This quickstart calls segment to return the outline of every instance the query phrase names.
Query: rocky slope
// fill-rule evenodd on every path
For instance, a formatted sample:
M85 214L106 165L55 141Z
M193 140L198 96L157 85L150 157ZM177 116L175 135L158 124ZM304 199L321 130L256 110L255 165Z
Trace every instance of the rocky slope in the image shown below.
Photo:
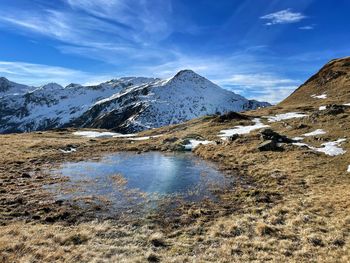
M350 57L345 57L347 58L335 59L326 64L323 68L302 85L298 89L282 102L278 106L314 106L318 107L329 104L346 104L350 103Z
M248 110L268 106L268 103L249 100L232 92L225 90L190 70L182 70L171 79L165 80L153 78L122 78L113 80L94 86L83 86L76 84L70 84L66 88L54 83L35 88L13 83L3 78L0 93L0 132L4 133L43 130L62 127L87 127L112 129L121 132L133 132L181 122L201 116L221 112Z

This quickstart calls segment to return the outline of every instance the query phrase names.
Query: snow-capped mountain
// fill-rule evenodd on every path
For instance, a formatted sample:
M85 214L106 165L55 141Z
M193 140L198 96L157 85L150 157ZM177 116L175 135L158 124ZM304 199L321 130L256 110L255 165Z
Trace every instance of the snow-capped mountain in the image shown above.
M65 87L52 83L36 88L13 83L3 78L3 82L12 84L15 89L7 88L2 95L0 91L0 133L19 132L51 129L61 127L88 127L112 129L121 132L133 132L181 122L201 116L220 112L249 110L270 105L265 102L259 102L247 99L230 91L223 89L201 76L190 70L182 70L171 79L165 80L154 78L146 78L132 77L115 79L95 86L84 86L77 84L71 84Z
M24 85L9 81L9 80L3 77L0 77L0 97L11 94L21 94L29 91L34 89L36 88L32 87Z

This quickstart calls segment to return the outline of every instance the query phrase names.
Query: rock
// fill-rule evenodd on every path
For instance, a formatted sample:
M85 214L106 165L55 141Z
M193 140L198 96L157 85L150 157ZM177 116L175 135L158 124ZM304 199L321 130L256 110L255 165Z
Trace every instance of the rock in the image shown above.
M192 134L188 134L182 139L187 140L193 139L198 140L204 140L203 136L202 136L199 134L194 133Z
M331 104L326 106L326 110L322 111L322 115L337 115L343 113L344 113L344 111L346 107L347 106L341 105Z
M165 139L164 138L163 143L173 143L177 141L178 140L180 139L176 137L170 137Z
M155 254L151 253L148 255L147 256L147 261L150 262L160 262L160 258Z
M223 144L223 140L215 140L215 144L218 145L222 145Z
M232 142L238 139L239 137L239 135L238 134L234 134L231 136L227 137L227 140L231 142Z
M26 173L22 173L22 178L31 178L30 174Z
M41 216L39 215L33 215L32 218L34 220L40 220L41 218Z
M277 142L282 143L291 143L294 141L290 139L287 136L281 135L271 129L268 128L261 131L260 133L262 140L269 140L273 141L277 143Z
M258 146L258 150L261 151L280 151L284 149L280 147L279 147L277 142L273 140L268 140L266 141L265 141Z
M308 127L308 125L304 124L300 123L302 124L300 124L295 128L299 129L303 129Z
M219 122L220 123L229 121L234 120L246 120L250 119L246 116L242 114L236 112L230 111L232 112L228 112L219 116L214 119L215 122Z
M59 199L60 200L56 200L54 203L60 206L62 206L64 202L64 200Z

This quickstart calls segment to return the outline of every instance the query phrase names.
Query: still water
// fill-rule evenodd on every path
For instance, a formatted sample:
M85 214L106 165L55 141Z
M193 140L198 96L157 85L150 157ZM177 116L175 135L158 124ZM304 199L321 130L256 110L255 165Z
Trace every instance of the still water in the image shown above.
M122 152L106 156L99 160L90 160L73 163L66 163L51 172L57 175L67 177L66 182L49 186L50 190L55 192L57 197L61 199L80 200L99 200L109 204L115 208L127 208L146 203L154 205L154 201L162 199L196 202L205 199L215 200L215 190L230 186L231 180L218 170L216 166L192 155L191 153L170 153L151 152L139 154Z

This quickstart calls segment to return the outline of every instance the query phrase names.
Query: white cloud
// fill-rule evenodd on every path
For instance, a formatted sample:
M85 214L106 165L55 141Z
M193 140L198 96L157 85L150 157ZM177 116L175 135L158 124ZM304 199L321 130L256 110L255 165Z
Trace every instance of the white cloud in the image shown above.
M152 2L139 0L64 0L74 9L84 10L87 13L98 17L105 18L111 21L114 21L127 28L131 28L137 31L138 37L143 38L165 38L172 30L172 25L170 20L170 14L172 10L171 3L169 0L153 0Z
M242 95L246 95L249 99L255 99L263 101L267 101L271 103L277 103L281 101L293 92L299 85L299 81L265 73L253 74L246 73L248 74L233 74L230 78L224 79L218 81L220 85L229 89L233 90L238 93Z
M130 75L141 76L150 76L167 78L172 76L178 71L185 68L190 68L221 86L233 88L245 96L252 97L256 95L273 102L284 96L289 86L296 85L290 80L270 73L276 70L265 62L257 61L254 51L266 46L252 47L224 58L207 55L200 57L188 56L180 52L173 46L169 48L161 43L173 32L173 28L171 0L155 0L151 1L137 0L61 0L66 3L65 7L55 10L45 8L33 10L0 10L0 27L10 27L33 38L33 33L42 35L57 40L55 46L63 53L75 54L115 65L109 70L114 74L96 74L65 68L19 62L0 62L0 75L4 75L12 80L29 84L37 85L49 82L56 82L63 85L73 82L82 84L102 82L111 78ZM269 23L291 23L305 17L299 13L294 13L289 10L279 12L265 16ZM176 27L177 32L189 29ZM277 91L277 87L284 87L281 92ZM262 89L266 90L263 94L258 92Z
M306 16L301 13L297 12L292 12L291 9L287 9L283 10L265 15L260 17L261 19L269 21L265 24L267 25L286 24L291 23L295 23L300 21L306 18Z
M62 85L66 85L70 83L93 83L100 82L113 78L109 75L95 75L90 73L72 69L61 67L38 64L19 62L0 61L0 76L3 76L9 79L9 80L28 85L39 86L51 82L55 82Z
M309 26L304 26L298 28L301 30L313 30L315 26L313 25L307 25Z
M62 42L62 45L56 44L57 48L66 53L78 54L87 57L105 61L106 58L110 58L107 62L115 64L120 62L121 60L130 58L135 60L154 59L161 59L170 52L160 46L159 42L169 36L173 31L172 21L170 19L172 10L170 0L155 0L151 2L139 0L63 0L67 3L66 8L53 10L46 8L30 10L18 10L6 9L0 10L0 27L10 27L14 28L23 34L32 36L33 32Z
M248 87L269 87L279 85L284 85L292 83L295 83L295 80L284 78L280 78L272 75L264 74L236 74L231 77L227 79L223 80L223 82L227 84L232 83L234 83L234 85L238 85Z

